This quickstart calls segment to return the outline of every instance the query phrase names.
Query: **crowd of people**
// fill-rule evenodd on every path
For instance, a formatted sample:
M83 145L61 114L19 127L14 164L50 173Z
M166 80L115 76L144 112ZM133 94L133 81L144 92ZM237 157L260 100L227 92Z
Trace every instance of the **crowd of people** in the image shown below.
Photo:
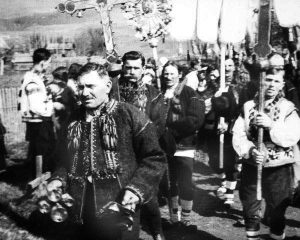
M216 191L216 196L222 199L226 207L233 206L238 177L241 182L239 190L243 209L247 239L259 239L260 222L264 221L270 228L270 239L284 239L285 213L295 189L293 167L297 159L300 131L298 83L298 73L292 63L292 57L273 52L268 59L268 68L263 83L264 104L260 112L258 98L260 73L259 64L254 55L247 56L237 53L225 61L225 88L220 89L220 79L219 64L209 64L197 58L189 62L188 67L162 57L160 64L151 59L146 60L141 52L135 51L126 52L120 60L103 65L91 62L84 65L73 63L68 67L59 67L52 72L52 81L47 80L44 73L51 63L51 53L41 47L33 53L33 69L25 74L19 94L19 109L26 124L26 139L29 143L28 159L32 166L32 178L35 178L36 158L43 158L43 172L49 171L53 174L49 184L66 186L67 191L75 199L74 221L83 225L83 239L138 239L140 218L146 221L154 239L165 239L162 227L158 196L164 198L168 204L170 225L184 231L196 231L197 225L190 220L193 207L194 189L192 178L194 162L197 151L207 152L211 168L221 175L219 187ZM115 201L130 212L129 231L121 231L118 224L101 220L101 213L105 212L105 205L111 201ZM256 199L257 169L262 164L262 193L267 205L267 210L262 220L261 201ZM263 129L263 149L257 147L259 129ZM220 134L224 137L223 149L220 153ZM221 154L224 167L220 166L219 159Z

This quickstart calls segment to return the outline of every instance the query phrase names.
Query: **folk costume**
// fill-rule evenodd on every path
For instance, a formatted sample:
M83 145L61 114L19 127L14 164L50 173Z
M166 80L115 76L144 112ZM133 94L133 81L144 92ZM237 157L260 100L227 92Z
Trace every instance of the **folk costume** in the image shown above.
M262 193L268 206L270 222L270 235L271 239L284 239L285 217L285 212L289 204L293 185L293 173L292 166L295 161L295 153L299 151L297 145L300 138L300 120L295 107L293 103L287 100L279 93L274 100L267 100L265 103L264 112L271 118L272 122L271 128L264 128L264 150L266 157L263 164L262 179ZM243 158L243 165L241 175L240 197L242 202L245 221L247 234L248 239L259 239L261 202L256 199L257 166L251 165L251 155L252 149L256 147L258 129L255 123L255 118L258 113L258 99L257 97L252 100L245 103L243 109L242 113L238 118L233 128L233 146L238 155Z
M216 91L214 87L210 82L207 87L206 87L204 91L199 91L199 89L196 91L197 97L205 103L205 119L204 123L198 131L198 137L197 156L194 158L198 157L200 159L204 157L206 156L203 154L208 154L208 150L209 148L212 152L216 149L217 145L215 138L216 138L215 129L215 125L218 120L214 111L212 111L211 99L214 95ZM212 143L214 144L210 145L208 145Z
M164 154L159 146L156 135L155 128L148 118L133 106L126 103L121 103L112 99L103 107L92 114L84 111L80 119L71 123L68 130L68 145L70 156L70 162L57 172L57 176L61 178L65 183L69 192L74 198L76 204L74 214L76 220L84 223L91 235L98 231L98 239L138 239L139 225L139 216L138 212L136 213L132 232L125 232L112 238L107 236L106 230L96 224L98 215L101 215L101 208L110 201L119 201L122 193L126 189L131 191L139 197L141 205L147 202L151 199L153 192L158 184L165 169L165 159ZM91 121L85 121L91 117Z
M232 205L234 201L234 191L236 187L237 181L237 176L238 172L236 169L236 154L231 144L232 140L232 135L231 130L235 120L237 118L239 111L238 104L239 98L239 94L237 90L234 85L232 85L227 87L226 91L221 94L221 96L216 97L212 97L211 101L212 105L212 110L210 114L211 119L215 118L217 121L220 117L224 117L225 121L228 125L227 129L224 133L224 169L219 169L219 142L218 123L219 122L215 121L214 129L208 135L207 141L208 145L208 152L210 161L210 165L219 172L223 173L221 187L217 191L218 196L224 199L224 204L228 205ZM211 115L214 113L215 116Z
M164 126L163 124L165 124L162 120L160 111L163 104L163 98L161 93L154 87L148 84L144 84L141 80L136 83L129 83L125 80L121 78L119 88L120 100L134 105L141 111L146 114L155 125L157 129L158 138L160 138L163 132ZM159 189L157 188L153 195L152 199L147 203L143 207L141 213L149 224L151 233L154 237L158 235L162 235L162 228L161 217L158 200L157 196ZM165 175L161 184L162 188L168 188L168 180L166 175Z
M62 161L67 158L67 130L68 126L72 120L77 117L75 116L78 106L76 103L76 99L72 91L64 82L59 80L55 80L48 85L48 89L51 89L52 97L53 104L58 103L62 106L60 109L54 109L54 113L52 118L54 125L56 140L56 144L54 154L55 161L58 162ZM59 89L53 92L53 86Z
M205 115L205 107L204 102L198 99L194 90L187 86L182 82L168 89L163 89L163 92L165 100L165 111L164 111L166 122L164 141L162 144L167 151L170 180L170 213L171 221L175 223L179 221L185 225L190 225L190 215L193 205L193 192L194 194L192 179L194 155L197 142L197 130L200 128L204 121ZM181 211L179 211L179 201L180 199Z
M240 99L240 105L242 109L243 104L248 101L254 98L257 92L258 92L259 84L258 80L256 79L255 81L251 81L247 83L245 87L241 90ZM294 103L297 108L299 108L300 107L299 98L297 91L292 82L287 79L285 79L285 85L283 89L284 95L286 99Z
M5 126L4 126L0 115L0 173L4 170L5 170L7 166L6 165L7 150L5 144L5 138L6 130Z
M52 118L53 111L53 104L51 95L48 95L45 84L44 83L45 77L42 73L32 70L25 73L19 93L19 99L18 110L21 111L22 121L26 123L26 140L29 141L28 160L33 164L32 169L33 177L35 177L35 157L39 155L43 156L43 171L53 171L54 166L50 156L54 148L55 141Z
M120 78L119 81L119 85L120 101L122 102L126 102L132 104L137 107L140 111L144 112L147 116L149 116L152 121L154 121L155 120L150 117L153 107L153 103L154 105L158 99L162 97L158 90L154 87L150 85L146 84L143 84L141 80L136 83L132 83Z
M291 80L287 75L285 70L285 62L281 55L275 54L269 58L269 64L271 68L269 71L273 68L277 68L281 69L281 74L284 75L284 79L285 83L283 90L284 95L286 99L294 103L295 106L299 109L300 105L299 98L297 90ZM245 87L242 90L240 96L240 105L242 109L244 103L254 98L258 90L259 86L259 72L260 72L258 63L254 61L250 62L251 61L244 61L245 68L249 71L251 81L247 83Z

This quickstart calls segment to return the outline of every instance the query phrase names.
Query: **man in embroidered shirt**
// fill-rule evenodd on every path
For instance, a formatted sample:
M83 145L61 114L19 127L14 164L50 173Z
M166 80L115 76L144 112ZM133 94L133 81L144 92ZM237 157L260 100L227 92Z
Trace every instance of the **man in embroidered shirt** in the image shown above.
M284 98L282 92L284 85L283 75L271 69L264 80L264 90L265 104L263 113L258 113L258 99L256 98L244 104L242 113L237 120L233 128L233 146L238 155L243 158L243 164L241 178L240 196L243 207L247 235L248 239L259 239L261 201L256 200L257 164L263 164L262 179L262 193L268 207L268 213L271 239L284 239L285 217L285 212L289 204L292 190L291 186L293 182L292 165L295 161L294 154L296 150L299 151L297 144L300 138L300 120L295 107L293 103ZM264 150L260 153L256 147L258 132L258 127L263 127L264 131Z
M19 110L21 111L22 121L26 123L26 140L29 141L28 159L32 166L32 174L35 179L35 158L38 156L42 156L43 160L43 171L53 171L54 166L50 156L54 148L54 137L53 124L51 118L54 106L52 100L51 95L48 95L44 81L44 73L49 66L51 61L51 54L47 49L41 48L34 51L33 56L33 68L24 75L21 88L19 94Z
M117 201L129 209L136 209L137 205L143 204L151 199L153 192L160 180L161 176L165 169L165 157L158 143L154 126L146 116L133 106L126 103L119 102L109 97L112 84L104 68L94 63L89 63L82 67L79 76L79 95L83 106L79 119L69 125L68 136L70 159L68 166L60 169L57 174L64 182L68 181L67 189L76 201L74 214L77 220L83 221L87 233L91 239L101 239L110 240L123 239L138 240L139 218L138 210L135 216L133 230L129 232L110 232L101 225L97 224L97 215L101 212L101 208L110 201Z
M142 79L144 75L145 69L145 58L142 53L135 51L131 51L124 54L122 58L123 65L122 70L121 76L119 82L120 100L126 102L130 103L134 105L149 116L152 121L156 121L150 117L151 110L152 106L160 95L158 90L154 87L148 84L144 84Z

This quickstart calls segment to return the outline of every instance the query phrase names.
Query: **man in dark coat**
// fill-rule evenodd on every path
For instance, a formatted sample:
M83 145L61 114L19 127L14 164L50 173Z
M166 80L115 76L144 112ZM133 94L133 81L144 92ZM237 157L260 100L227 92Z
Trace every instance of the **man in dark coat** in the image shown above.
M126 52L122 58L123 65L121 76L119 80L119 85L120 101L128 102L134 105L138 108L148 116L149 116L152 121L156 120L150 117L153 108L153 104L156 104L156 100L162 97L158 90L154 87L148 84L144 84L142 80L145 64L145 57L140 52L134 51Z
M70 156L70 161L57 172L57 176L66 186L68 191L75 199L74 218L84 223L86 238L112 240L126 239L131 240L138 239L139 227L139 212L137 207L149 201L152 197L153 192L158 184L165 169L165 155L159 146L154 125L146 116L133 106L126 103L122 103L110 98L111 82L107 74L99 64L87 63L81 70L79 78L79 92L83 108L79 119L71 123L68 130L68 144ZM109 231L105 222L99 223L103 208L109 201L117 201L130 211L135 211L132 231ZM114 221L109 225L115 225Z
M170 180L170 214L171 222L184 228L190 230L192 225L190 224L191 218L190 216L193 205L193 185L192 180L193 164L197 138L197 131L204 122L205 114L205 106L204 102L197 98L196 93L192 88L185 86L185 82L178 83L180 76L177 65L174 62L170 61L164 65L162 72L162 92L164 96L165 104L161 111L164 115L165 127L164 142L161 143L167 151ZM181 212L179 208L179 201L180 199Z
M145 68L145 58L142 53L135 51L131 51L124 54L122 58L123 65L122 70L121 76L119 80L119 87L118 92L120 101L125 102L132 104L137 107L140 111L146 114L155 125L157 129L158 136L160 139L162 132L160 131L162 123L160 112L160 107L163 102L162 96L156 88L150 85L146 84L142 80ZM146 204L142 208L142 216L145 216L145 220L149 223L149 227L154 240L159 239L164 239L162 230L161 217L159 206L157 196L158 187L157 190L153 195L153 198Z
M236 118L237 118L239 111L238 105L239 97L239 93L235 85L232 84L233 80L234 70L234 63L232 59L227 59L225 62L225 88L222 92L218 91L211 100L212 110L215 113L216 119L223 117L225 121L218 124L216 122L214 131L208 138L209 152L208 150L211 163L213 164L213 160L219 159L219 133L224 133L224 150L223 154L224 158L224 169L218 169L223 173L221 186L217 190L217 194L220 198L224 199L224 204L228 206L232 205L234 201L234 191L236 187L237 181L237 176L238 172L236 168L236 155L231 143L232 139L231 129Z

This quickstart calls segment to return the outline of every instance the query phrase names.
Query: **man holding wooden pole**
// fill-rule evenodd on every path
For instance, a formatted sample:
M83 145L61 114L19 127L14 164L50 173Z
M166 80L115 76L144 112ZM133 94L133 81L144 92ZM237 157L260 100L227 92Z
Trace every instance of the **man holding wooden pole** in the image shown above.
M220 135L219 140L219 168L223 173L221 186L217 189L217 193L218 197L224 199L224 205L230 207L234 202L234 191L236 187L237 181L237 171L235 167L236 163L236 155L231 143L232 141L232 136L231 129L235 120L238 116L238 107L239 93L235 87L232 83L233 82L234 64L233 60L229 58L225 60L225 55L223 66L224 64L223 75L221 71L221 73L224 77L223 83L223 87L221 86L219 91L214 95L211 100L212 104L212 109L220 120L218 124L217 129Z
M243 207L247 236L248 239L259 239L259 235L261 211L261 193L265 200L268 208L268 212L271 239L284 239L285 217L285 212L289 204L292 191L293 175L292 169L296 154L299 150L297 144L300 138L300 119L293 103L285 99L282 90L284 86L283 74L270 69L262 80L262 95L264 102L260 112L258 95L252 100L245 103L241 114L235 123L233 130L233 146L238 155L243 158L243 165L241 175L240 197ZM262 166L261 177L261 181L258 181L258 171ZM261 144L259 144L259 136L264 135L261 140ZM259 134L259 129L262 129L263 134ZM261 184L261 188L257 187Z

